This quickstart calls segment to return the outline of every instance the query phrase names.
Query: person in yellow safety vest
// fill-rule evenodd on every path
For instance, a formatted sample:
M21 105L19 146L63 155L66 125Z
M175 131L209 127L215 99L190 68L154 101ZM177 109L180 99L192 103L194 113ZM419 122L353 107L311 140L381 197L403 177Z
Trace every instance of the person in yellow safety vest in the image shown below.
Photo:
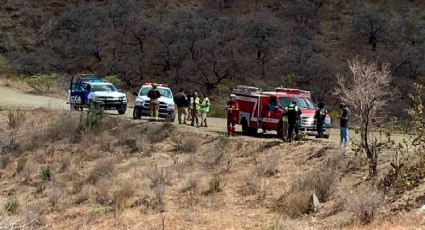
M192 116L191 126L195 126L194 125L196 121L196 126L199 127L198 113L200 109L200 101L197 93L195 91L194 93L190 100L189 107L191 111L191 118Z
M208 127L207 122L207 114L209 113L210 107L210 101L207 95L208 94L204 94L202 99L201 100L200 108L201 122L201 127Z

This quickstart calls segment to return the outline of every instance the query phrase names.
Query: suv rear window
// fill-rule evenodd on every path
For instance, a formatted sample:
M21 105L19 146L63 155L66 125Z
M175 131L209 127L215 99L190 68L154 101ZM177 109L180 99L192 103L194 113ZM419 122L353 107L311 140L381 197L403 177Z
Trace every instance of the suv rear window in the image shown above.
M294 100L300 108L305 109L311 109L315 110L316 108L315 104L309 98L293 97L280 97L279 100L280 106L283 108L285 108L289 106L290 102Z

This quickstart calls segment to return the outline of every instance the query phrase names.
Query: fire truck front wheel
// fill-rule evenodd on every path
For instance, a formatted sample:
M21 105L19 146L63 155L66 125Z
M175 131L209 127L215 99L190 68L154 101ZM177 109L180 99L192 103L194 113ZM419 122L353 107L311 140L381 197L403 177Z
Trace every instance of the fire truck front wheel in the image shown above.
M257 128L252 128L248 126L248 123L246 119L242 119L241 123L242 127L242 133L245 135L256 135L258 130Z

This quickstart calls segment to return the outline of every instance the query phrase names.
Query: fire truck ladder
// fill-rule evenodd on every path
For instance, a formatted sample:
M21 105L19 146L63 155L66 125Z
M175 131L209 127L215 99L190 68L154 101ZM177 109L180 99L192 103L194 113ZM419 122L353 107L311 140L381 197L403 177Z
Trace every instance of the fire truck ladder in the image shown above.
M248 94L250 95L259 94L263 91L259 88L250 86L241 85L237 85L236 88L233 89L232 93Z

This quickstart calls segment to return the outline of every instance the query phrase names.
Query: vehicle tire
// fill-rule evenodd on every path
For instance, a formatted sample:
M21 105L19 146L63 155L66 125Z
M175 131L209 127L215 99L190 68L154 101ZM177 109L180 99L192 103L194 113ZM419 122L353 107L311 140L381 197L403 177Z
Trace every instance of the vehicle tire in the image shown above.
M248 135L253 136L257 135L258 131L258 129L256 128L248 128Z
M124 115L126 113L126 109L119 109L118 112L119 115Z
M244 117L241 122L242 129L242 133L245 135L248 135L249 133L248 123Z
M133 119L140 119L141 118L141 114L139 113L137 109L134 108L133 111Z
M277 138L282 139L283 139L283 123L281 120L278 124L277 133Z

